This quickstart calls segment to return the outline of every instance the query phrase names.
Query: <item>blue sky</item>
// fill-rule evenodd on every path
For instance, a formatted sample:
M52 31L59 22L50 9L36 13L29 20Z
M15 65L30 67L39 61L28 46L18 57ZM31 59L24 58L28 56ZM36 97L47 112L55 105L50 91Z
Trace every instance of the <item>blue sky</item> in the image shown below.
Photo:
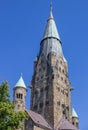
M3 81L8 80L10 86L10 90L11 98L13 95L13 88L22 73L26 85L31 83L31 81L33 73L33 62L35 58L39 51L40 44L48 16L49 16L49 12L50 0L0 0L0 81ZM88 73L88 0L53 0L53 13L58 29L62 42L63 51L66 58L68 62L68 67L70 80L71 84L75 89L72 93L72 103L79 116L79 122L80 130L87 130L88 128ZM27 107L29 107L30 101L30 90L28 90L27 95Z

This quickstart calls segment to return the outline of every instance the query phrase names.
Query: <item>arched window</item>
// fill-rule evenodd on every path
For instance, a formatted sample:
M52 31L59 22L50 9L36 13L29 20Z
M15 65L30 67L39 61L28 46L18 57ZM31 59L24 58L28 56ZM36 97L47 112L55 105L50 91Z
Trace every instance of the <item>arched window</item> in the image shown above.
M20 98L21 97L20 94L20 92L18 97Z
M17 93L16 96L16 98L21 99L23 99L23 94Z

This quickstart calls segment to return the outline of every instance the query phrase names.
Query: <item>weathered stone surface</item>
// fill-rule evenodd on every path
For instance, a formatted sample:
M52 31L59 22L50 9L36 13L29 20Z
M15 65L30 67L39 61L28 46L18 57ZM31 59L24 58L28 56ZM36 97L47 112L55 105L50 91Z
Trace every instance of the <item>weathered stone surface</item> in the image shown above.
M63 57L58 57L58 60L57 58L55 54L56 53L50 53L47 60L44 55L42 51L37 61L36 65L34 69L35 71L33 77L32 83L33 89L32 87L31 104L31 109L36 112L39 113L44 116L45 119L53 126L59 121L62 116L63 116L69 120L71 120L71 108L70 103L71 105L70 92L70 84L69 84L67 63L65 62L64 61Z

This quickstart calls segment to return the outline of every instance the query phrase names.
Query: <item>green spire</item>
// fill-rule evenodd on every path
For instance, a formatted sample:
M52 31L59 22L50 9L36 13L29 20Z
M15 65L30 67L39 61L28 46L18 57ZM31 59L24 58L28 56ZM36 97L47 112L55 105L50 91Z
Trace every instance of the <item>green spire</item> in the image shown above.
M21 75L20 79L19 79L14 88L19 87L25 88L26 90L26 86L22 77L22 75Z
M74 108L72 108L72 117L74 117L78 118L78 116Z
M53 17L52 10L52 5L50 5L50 13L49 17L47 21L47 23L43 37L42 41L43 40L47 38L52 38L50 37L55 38L59 40L60 40L60 39L56 25L56 24Z

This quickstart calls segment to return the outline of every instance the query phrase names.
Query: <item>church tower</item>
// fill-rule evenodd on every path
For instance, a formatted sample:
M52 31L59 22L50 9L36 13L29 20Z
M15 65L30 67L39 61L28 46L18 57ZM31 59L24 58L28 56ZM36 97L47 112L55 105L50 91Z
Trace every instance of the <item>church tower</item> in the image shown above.
M22 75L16 84L14 88L14 101L15 111L21 111L19 110L24 111L25 109L25 105L26 91L26 86L22 77Z
M66 119L71 122L72 122L72 115L71 98L70 94L71 88L68 75L68 64L64 56L62 49L62 44L56 25L52 12L52 8L51 6L50 13L49 18L48 18L46 26L43 37L40 43L40 50L39 54L34 62L34 72L32 80L31 89L31 110L42 115L50 125L54 127L55 125L62 117Z

